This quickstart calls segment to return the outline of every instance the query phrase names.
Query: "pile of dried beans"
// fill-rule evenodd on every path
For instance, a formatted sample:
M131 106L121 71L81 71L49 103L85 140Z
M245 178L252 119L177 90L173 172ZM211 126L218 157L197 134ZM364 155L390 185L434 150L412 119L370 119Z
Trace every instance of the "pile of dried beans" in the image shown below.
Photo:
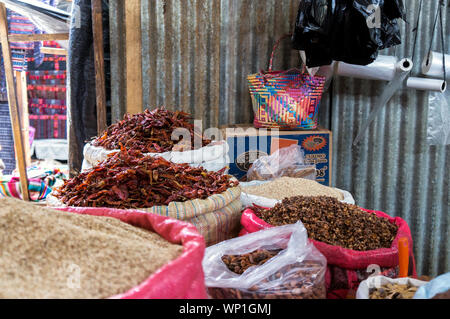
M106 207L126 209L133 208L143 208L161 205L166 205L173 201L182 202L194 199L205 199L211 195L225 192L228 188L237 186L238 182L229 175L223 174L224 169L218 172L212 172L199 168L194 168L187 164L175 164L160 157L143 156L140 151L128 151L122 148L120 152L111 154L108 159L102 162L93 168L67 181L59 188L54 191L53 195L60 199L63 203L69 206L86 207Z
M182 148L178 150L194 149L196 140L202 141L200 147L210 144L211 140L203 138L200 133L194 131L194 126L191 122L191 117L186 113L178 111L173 112L163 108L159 108L152 111L146 110L142 113L134 115L126 114L123 120L108 127L106 131L100 136L93 140L92 145L102 147L109 150L119 149L121 143L127 150L137 150L146 153L161 153L174 150L174 146L180 141L172 141L171 137L174 130L178 128L187 129L190 133L190 141L181 141Z

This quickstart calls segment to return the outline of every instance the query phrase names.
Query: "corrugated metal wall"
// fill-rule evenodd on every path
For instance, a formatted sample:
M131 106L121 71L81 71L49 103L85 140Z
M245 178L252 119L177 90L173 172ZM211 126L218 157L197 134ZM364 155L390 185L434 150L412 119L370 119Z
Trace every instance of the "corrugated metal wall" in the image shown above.
M334 133L334 167L333 185L351 191L360 205L404 218L410 226L415 244L415 254L419 274L434 275L450 271L449 214L450 146L430 146L426 144L428 104L428 92L405 89L395 94L358 146L352 146L352 142L384 87L385 82L369 81L344 78L338 78L333 84L331 110L331 126ZM423 1L423 6L414 62L414 74L420 75L420 65L429 48L438 0ZM419 5L419 0L405 1L407 8L407 23L402 23L403 44L381 53L400 57L412 57L413 51L414 35L412 31L415 23ZM445 52L450 52L450 24L446 23L450 15L447 7L444 16L447 46ZM433 40L433 49L442 52L439 31Z
M252 109L246 81L247 75L267 68L273 44L280 36L291 31L297 12L298 0L141 0L143 82L143 104L152 107L161 105L187 111L202 119L206 127L227 124L248 123L252 122ZM449 147L427 146L425 141L427 118L427 93L405 90L395 95L373 126L365 139L356 147L352 147L352 141L383 87L381 82L335 78L321 105L321 124L332 129L334 133L334 185L351 191L360 205L367 208L381 210L406 219L412 229L419 274L436 275L450 270L449 217L449 174L450 154ZM125 110L124 10L122 1L110 1L111 58L113 122L121 118ZM425 0L415 60L417 72L430 40L432 25L438 0ZM402 23L403 44L383 53L404 57L412 55L413 36L411 31L416 17L419 0L405 2L408 10L408 23ZM275 69L297 66L298 54L290 50L288 41L280 47L275 58ZM439 43L435 38L434 47L440 50ZM450 14L446 10L445 21Z

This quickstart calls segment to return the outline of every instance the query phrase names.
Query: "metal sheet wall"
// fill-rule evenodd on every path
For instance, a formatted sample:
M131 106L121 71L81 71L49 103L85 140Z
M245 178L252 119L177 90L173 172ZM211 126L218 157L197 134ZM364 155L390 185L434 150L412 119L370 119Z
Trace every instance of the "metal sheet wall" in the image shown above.
M449 214L450 146L430 146L426 144L428 104L428 92L405 89L396 93L373 124L363 140L356 146L352 146L352 142L370 112L372 107L386 84L385 82L360 80L338 77L333 84L331 111L331 125L334 135L334 146L333 185L351 191L359 204L367 208L379 210L404 218L410 226L415 245L414 249L418 274L435 275L450 271ZM438 0L423 1L423 6L416 48L414 74L420 75L420 65L429 48ZM412 57L413 51L414 35L412 31L418 11L419 0L405 2L408 12L407 23L402 23L403 44L394 48L381 53L400 57ZM447 21L450 16L447 7L444 16L447 44L446 52L450 51L449 25ZM442 52L438 33L434 36L433 49Z
M152 107L165 105L169 108L186 110L203 120L206 127L227 124L248 123L252 122L252 110L246 79L247 75L267 68L273 45L280 36L291 31L297 12L298 0L141 0L143 96L144 105ZM449 217L449 177L450 152L449 147L428 146L425 141L427 118L427 93L405 89L395 95L370 130L366 138L355 148L351 143L383 87L381 82L336 78L321 104L321 124L332 129L334 134L333 185L352 191L360 206L380 210L405 218L410 225L415 243L415 253L419 274L435 275L450 270ZM123 1L110 1L111 58L113 121L120 119L125 111L124 44ZM417 43L415 65L416 74L429 42L438 0L425 0ZM409 23L402 23L403 45L382 53L404 57L412 55L413 38L412 29L416 17L419 0L410 0L406 2ZM288 40L275 55L275 69L297 66L299 55L290 50ZM437 37L433 46L440 50ZM443 19L449 18L448 9Z

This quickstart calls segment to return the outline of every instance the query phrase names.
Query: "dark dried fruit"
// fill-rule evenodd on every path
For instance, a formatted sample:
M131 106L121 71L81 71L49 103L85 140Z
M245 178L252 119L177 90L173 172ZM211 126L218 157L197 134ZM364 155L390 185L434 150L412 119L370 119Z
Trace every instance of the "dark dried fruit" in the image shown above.
M203 138L200 133L194 131L194 125L190 123L191 119L189 114L178 111L174 112L162 108L151 111L146 110L142 113L134 115L126 114L123 120L108 127L106 131L91 143L95 146L100 146L109 150L119 149L121 144L128 150L138 150L144 153L161 153L174 150L178 146L178 151L194 149L195 141L199 140L200 147L210 144L211 140ZM173 141L171 137L173 132L178 128L188 129L190 136L190 141Z
M241 255L226 255L222 256L222 260L227 266L230 270L238 274L242 274L249 268L252 266L257 266L262 265L270 259L278 254L282 249L277 250L273 250L259 249L247 254Z
M279 226L288 224L292 224L300 220L304 225L307 230L309 238L333 245L360 251L372 250L382 248L390 248L398 230L398 226L389 222L389 220L364 211L357 206L341 202L335 198L323 196L314 197L296 196L287 198L270 209L265 209L255 206L254 209L256 215L266 222L274 226Z
M161 205L167 205L173 201L182 202L194 199L205 199L211 195L225 192L228 188L237 186L238 182L232 179L230 175L223 174L224 169L218 172L207 171L201 168L196 168L186 164L175 164L160 157L143 156L140 151L128 151L123 148L120 152L111 154L107 159L91 169L67 181L59 188L54 191L53 195L60 199L63 203L69 206L86 207L106 207L126 209L133 208L144 208Z

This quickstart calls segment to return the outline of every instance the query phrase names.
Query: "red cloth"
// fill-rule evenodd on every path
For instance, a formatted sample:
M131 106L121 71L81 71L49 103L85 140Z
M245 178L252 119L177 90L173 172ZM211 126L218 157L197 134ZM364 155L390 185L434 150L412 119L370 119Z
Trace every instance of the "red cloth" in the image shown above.
M182 245L184 249L181 256L165 265L154 273L141 284L124 293L110 297L113 299L207 299L207 296L202 265L205 248L204 238L200 235L194 226L188 223L159 215L143 212L136 210L122 210L106 208L89 208L69 207L67 208L59 208L59 210L88 215L113 217L132 225L153 231L172 243Z

